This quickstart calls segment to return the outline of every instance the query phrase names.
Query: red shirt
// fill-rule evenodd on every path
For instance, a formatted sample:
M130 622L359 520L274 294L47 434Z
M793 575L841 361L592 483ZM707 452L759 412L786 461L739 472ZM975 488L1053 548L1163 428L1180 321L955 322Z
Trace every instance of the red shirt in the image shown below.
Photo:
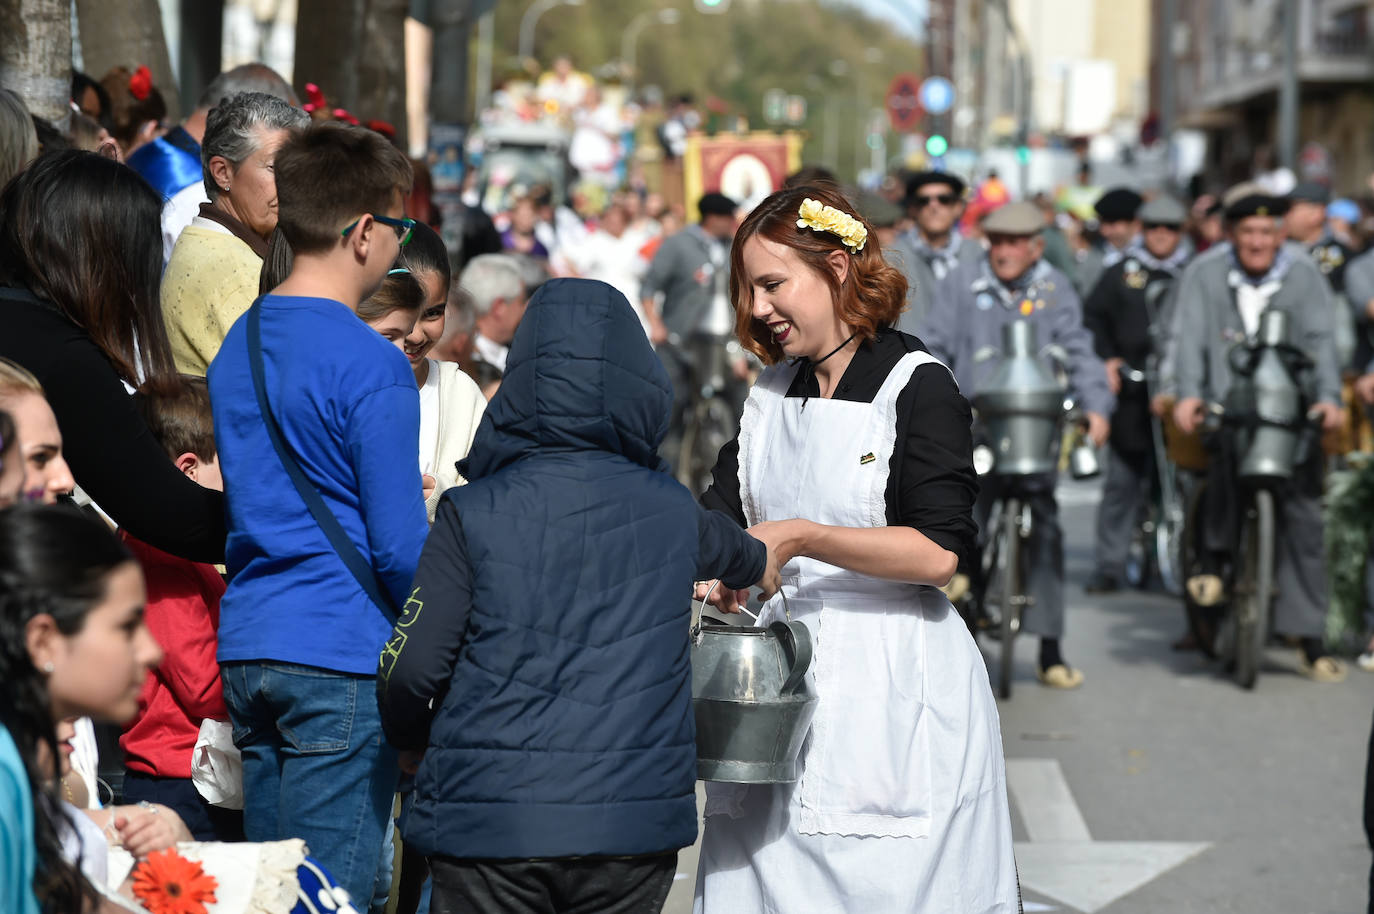
M128 769L161 777L190 778L193 750L203 718L228 720L216 657L220 599L226 585L214 566L174 557L121 532L122 539L143 567L147 590L146 623L165 653L161 665L150 671L139 697L139 711L120 739Z

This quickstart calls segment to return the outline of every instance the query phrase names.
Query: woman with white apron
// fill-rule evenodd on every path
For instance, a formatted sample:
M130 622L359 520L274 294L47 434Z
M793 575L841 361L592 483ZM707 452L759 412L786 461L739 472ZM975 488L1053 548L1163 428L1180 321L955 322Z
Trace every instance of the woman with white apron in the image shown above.
M940 591L976 536L971 511L978 487L971 464L970 413L950 374L915 338L891 329L905 301L905 280L887 264L850 204L832 185L816 185L777 192L749 214L733 242L731 285L741 341L769 364L748 397L737 442L723 450L704 504L729 513L777 552L787 598L766 604L760 626L785 614L808 625L816 645L812 672L819 703L801 758L799 781L782 785L708 784L705 828L696 889L696 914L861 912L875 914L1015 914L1019 904L999 723L983 661L964 623ZM741 595L726 592L716 604L728 612Z

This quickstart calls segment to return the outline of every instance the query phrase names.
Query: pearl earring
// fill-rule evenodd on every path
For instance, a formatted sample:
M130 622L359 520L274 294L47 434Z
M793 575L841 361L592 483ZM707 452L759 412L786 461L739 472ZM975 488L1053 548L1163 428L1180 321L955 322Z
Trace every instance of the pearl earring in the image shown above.
M55 666L53 662L49 661L43 665L43 671L48 674L52 674L55 670Z

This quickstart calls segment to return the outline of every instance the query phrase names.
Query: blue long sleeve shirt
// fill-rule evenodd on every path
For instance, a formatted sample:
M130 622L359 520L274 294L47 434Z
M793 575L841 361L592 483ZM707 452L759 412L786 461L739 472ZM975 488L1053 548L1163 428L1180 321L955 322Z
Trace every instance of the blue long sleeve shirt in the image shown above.
M403 355L341 303L329 299L267 295L261 299L261 329L268 400L292 452L361 555L370 562L399 608L404 604L428 529L418 469L419 401L413 374ZM303 664L343 673L375 675L378 654L396 621L389 608L377 607L360 587L309 512L286 473L264 427L252 385L246 339L246 314L233 325L208 373L217 445L225 483L229 531L226 552L230 581L220 607L219 662L266 660Z

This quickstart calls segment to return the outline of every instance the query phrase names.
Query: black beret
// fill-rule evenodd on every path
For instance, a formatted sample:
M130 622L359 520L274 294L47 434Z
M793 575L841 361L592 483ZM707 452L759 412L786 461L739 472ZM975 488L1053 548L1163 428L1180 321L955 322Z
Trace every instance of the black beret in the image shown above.
M919 189L931 184L943 184L949 187L954 194L962 196L966 188L965 182L958 176L949 172L928 170L915 173L907 180L906 189L906 198L909 202L916 194Z
M1223 197L1224 217L1228 222L1235 222L1251 216L1265 216L1278 217L1286 213L1289 203L1287 199L1269 193L1256 183L1247 182L1230 188Z
M703 217L709 215L734 216L738 208L738 204L730 198L718 192L710 192L703 195L698 202L698 209Z
M1105 192L1093 205L1100 221L1105 222L1127 221L1135 218L1143 202L1141 195L1127 188L1115 188Z
M1310 202L1325 205L1330 202L1330 190L1324 185L1311 181L1298 183L1289 196L1292 202Z

